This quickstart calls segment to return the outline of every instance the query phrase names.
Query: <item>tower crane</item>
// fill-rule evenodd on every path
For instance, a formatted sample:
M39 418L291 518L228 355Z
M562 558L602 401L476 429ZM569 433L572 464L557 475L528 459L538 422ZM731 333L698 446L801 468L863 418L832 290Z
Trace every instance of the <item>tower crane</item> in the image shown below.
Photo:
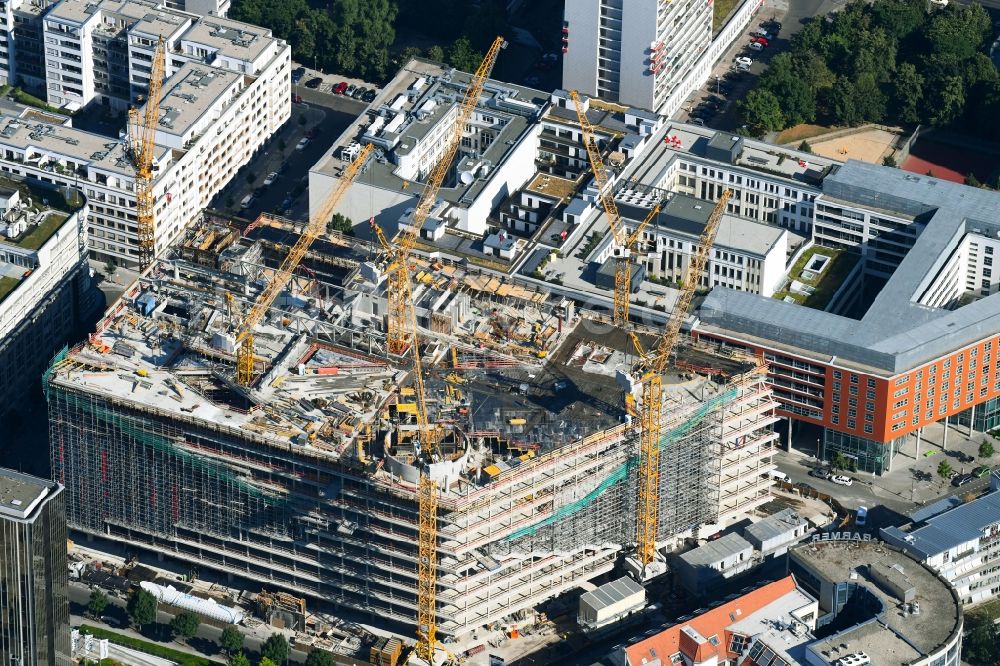
M165 63L165 41L161 34L154 51L144 113L141 115L135 107L129 108L129 138L131 155L136 174L135 182L137 225L137 234L140 268L146 268L152 261L155 254L155 196L153 192L153 177L152 170L154 158L156 128L159 118L160 99Z
M426 451L433 451L440 436L439 428L429 424L409 264L409 256L434 205L439 191L460 147L462 136L476 106L499 53L507 44L499 35L493 42L473 76L462 100L444 149L425 185L408 228L391 243L379 226L372 219L372 229L389 259L387 271L387 298L388 302L387 343L390 353L402 354L409 350L412 358L417 401L416 415L421 447ZM437 497L437 482L422 472L418 486L418 595L416 656L431 665L436 649Z
M612 256L616 259L614 292L613 323L618 327L624 326L628 321L631 281L632 253L638 240L644 230L661 210L657 204L630 235L626 229L615 203L613 194L608 186L609 182L598 144L595 130L587 117L578 93L574 90L568 93L574 104L583 137L584 143L597 186L598 194L607 217L612 234Z
M638 495L637 499L636 556L644 571L655 558L657 529L659 517L660 450L663 406L662 377L679 337L681 328L704 270L731 192L726 188L706 222L692 258L677 301L654 348L648 351L644 350L635 333L629 333L639 358L634 378L643 387L639 414L640 428L640 450L638 472Z
M344 170L333 190L313 216L278 268L274 275L240 323L236 340L236 382L243 386L249 386L253 382L255 365L253 329L260 323L278 295L282 292L289 282L293 273L312 244L324 229L336 206L364 167L373 149L370 144L363 147L357 156Z

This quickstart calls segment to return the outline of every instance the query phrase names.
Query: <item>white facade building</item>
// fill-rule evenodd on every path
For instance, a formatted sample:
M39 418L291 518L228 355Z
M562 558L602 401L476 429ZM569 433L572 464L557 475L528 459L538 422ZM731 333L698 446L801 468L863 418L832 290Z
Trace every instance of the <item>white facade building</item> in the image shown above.
M712 4L697 0L575 0L565 4L563 32L564 38L563 80L565 87L603 98L654 110L661 109L670 96L684 84L712 43Z
M992 480L993 492L964 504L958 497L952 497L927 507L911 515L911 523L902 527L891 527L880 530L882 538L919 559L938 572L953 585L963 604L976 604L1000 596L1000 474L994 474Z
M167 41L166 79L163 85L153 170L156 223L156 253L168 245L290 116L290 47L265 29L217 17L195 17L139 1L109 0L85 5L81 0L61 0L44 15L49 103L77 109L92 102L123 108L145 91L151 66L153 44L161 33ZM129 266L137 265L135 173L124 142L72 128L64 117L33 114L31 120L0 118L0 170L49 183L79 187L90 200L88 242L92 258Z

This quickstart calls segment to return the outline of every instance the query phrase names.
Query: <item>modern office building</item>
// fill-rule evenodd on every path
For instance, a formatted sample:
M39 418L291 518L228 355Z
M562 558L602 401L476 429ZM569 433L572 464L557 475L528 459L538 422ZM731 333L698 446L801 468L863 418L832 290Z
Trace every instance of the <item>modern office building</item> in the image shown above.
M818 666L845 666L867 664L906 664L912 666L958 666L961 662L963 615L961 603L953 587L931 568L889 545L876 540L860 541L852 536L844 540L815 540L803 543L789 550L789 571L800 586L818 601L819 613L816 623L817 638L805 642L796 653L795 661L785 661ZM757 659L749 663L762 666L769 661Z
M1000 593L1000 473L994 473L992 479L992 492L967 502L957 497L951 497L923 508L910 516L911 523L900 527L883 528L880 532L883 539L924 562L952 583L963 604L975 604L997 597Z
M71 657L67 554L67 537L63 487L56 483L6 469L0 468L0 663L13 666L71 666Z
M694 0L575 0L565 3L563 30L563 84L566 89L573 89L608 100L659 111L674 92L684 84L712 43L713 4Z
M39 9L46 48L38 52L44 67L40 74L50 104L72 111L92 105L122 110L145 95L155 43L161 34L166 41L166 67L153 167L156 223L155 250L161 252L290 116L290 47L262 28L214 16L193 16L140 0L104 0L92 4L79 0L62 0ZM125 140L74 129L68 117L31 114L24 118L1 118L0 169L18 176L82 190L90 202L87 240L91 258L133 267L137 264L134 171ZM29 61L35 54L15 36L10 42L19 50L9 63L8 76L17 76L20 60Z

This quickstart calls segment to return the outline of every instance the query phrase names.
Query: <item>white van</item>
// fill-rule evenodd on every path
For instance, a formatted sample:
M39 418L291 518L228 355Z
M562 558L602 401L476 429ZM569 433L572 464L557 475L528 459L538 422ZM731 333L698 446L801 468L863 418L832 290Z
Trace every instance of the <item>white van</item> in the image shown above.
M777 481L789 482L789 477L784 473L778 470L771 470L769 473L770 478Z
M254 194L249 194L243 198L240 203L241 208L248 208L254 200Z

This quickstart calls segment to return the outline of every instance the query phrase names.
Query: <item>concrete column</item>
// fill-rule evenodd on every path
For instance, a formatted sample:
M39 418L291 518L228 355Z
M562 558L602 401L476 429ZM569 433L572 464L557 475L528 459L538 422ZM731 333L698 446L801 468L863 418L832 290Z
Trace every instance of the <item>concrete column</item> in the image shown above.
M950 417L946 416L943 423L944 427L944 432L942 444L942 450L947 451L948 426L949 418Z
M921 438L923 426L920 426L915 433L916 441L915 459L919 459L920 454L920 450Z
M969 436L972 437L974 432L974 423L976 411L976 406L974 403L970 408Z

